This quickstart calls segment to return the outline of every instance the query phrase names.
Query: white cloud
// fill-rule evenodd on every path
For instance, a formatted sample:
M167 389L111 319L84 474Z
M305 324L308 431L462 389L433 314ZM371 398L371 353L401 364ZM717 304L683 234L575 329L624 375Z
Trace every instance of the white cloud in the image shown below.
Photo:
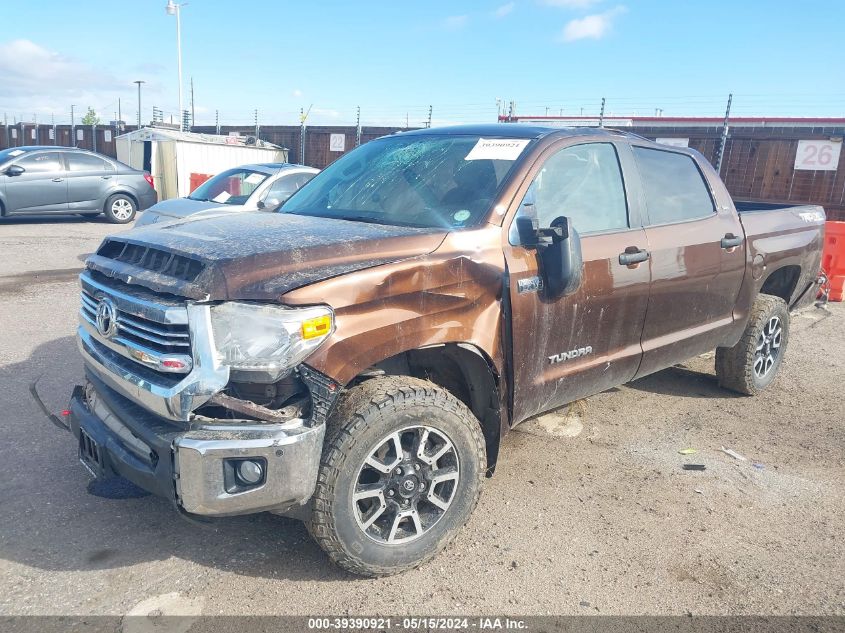
M540 3L549 6L571 9L582 9L590 7L601 2L603 0L540 0Z
M77 117L82 116L89 106L94 108L104 121L112 120L118 108L118 98L123 96L123 119L134 120L136 87L131 82L137 76L130 76L125 80L118 80L109 69L95 66L53 51L26 38L0 42L0 107L9 113L10 121L15 117L31 121L34 115L39 122L50 121L53 114L58 122L70 121L70 104L75 104ZM150 112L152 95L161 95L161 90L156 76L146 75L147 82L144 86L145 112Z
M582 39L600 39L609 33L612 27L613 21L617 16L627 11L626 7L622 6L618 6L610 10L600 14L589 15L582 18L572 20L566 24L561 34L560 39L565 42L571 42Z
M296 98L300 98L304 95L303 94L301 90L297 88L295 88L292 92L292 96Z
M502 18L508 15L514 10L515 6L515 2L509 2L505 4L498 7L493 13L493 17L498 18Z
M456 15L454 16L449 16L443 20L443 26L448 30L456 30L460 29L464 27L468 21L469 17L468 15Z
M124 82L120 82L109 73L61 55L26 39L20 39L0 43L0 98L14 98L40 96L46 93L63 95L72 97L91 91L124 88Z

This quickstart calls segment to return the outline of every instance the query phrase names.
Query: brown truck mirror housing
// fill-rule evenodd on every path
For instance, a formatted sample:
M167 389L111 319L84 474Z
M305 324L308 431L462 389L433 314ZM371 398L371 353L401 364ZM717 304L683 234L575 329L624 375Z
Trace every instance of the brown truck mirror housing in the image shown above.
M550 299L556 299L574 293L581 285L583 274L583 262L581 250L580 237L567 218L562 216L555 219L549 228L538 228L537 218L525 215L516 219L521 245L527 248L535 248L538 254L539 266L544 285L546 296Z

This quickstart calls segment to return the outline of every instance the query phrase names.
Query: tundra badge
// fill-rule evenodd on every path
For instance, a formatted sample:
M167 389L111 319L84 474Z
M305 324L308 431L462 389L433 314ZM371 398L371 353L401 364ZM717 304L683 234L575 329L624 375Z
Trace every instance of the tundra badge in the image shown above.
M579 348L566 352L563 352L549 356L548 357L550 364L554 364L573 359L590 354L594 351L591 346L586 346Z

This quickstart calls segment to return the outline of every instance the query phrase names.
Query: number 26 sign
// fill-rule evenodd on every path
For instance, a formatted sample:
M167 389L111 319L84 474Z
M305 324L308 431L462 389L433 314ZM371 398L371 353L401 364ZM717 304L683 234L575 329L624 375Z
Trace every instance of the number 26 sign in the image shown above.
M798 144L794 166L794 170L819 170L836 171L838 167L839 163L842 142L814 140L800 140Z

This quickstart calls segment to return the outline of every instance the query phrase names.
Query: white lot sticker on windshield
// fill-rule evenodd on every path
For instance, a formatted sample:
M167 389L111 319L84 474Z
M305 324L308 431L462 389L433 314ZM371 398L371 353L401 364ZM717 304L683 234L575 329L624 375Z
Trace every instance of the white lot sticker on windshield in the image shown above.
M453 219L457 222L463 222L467 220L471 215L470 210L460 210L453 214Z
M464 160L504 160L513 161L517 159L529 141L528 139L487 139L481 138L467 155Z
M231 196L230 192L224 191L213 198L212 201L219 203L225 203Z
M246 182L252 184L256 184L260 183L264 179L264 175L259 173L253 173L243 179Z
M18 156L25 153L24 151L20 150L15 150L10 152L9 151L9 156L14 156L12 157Z

